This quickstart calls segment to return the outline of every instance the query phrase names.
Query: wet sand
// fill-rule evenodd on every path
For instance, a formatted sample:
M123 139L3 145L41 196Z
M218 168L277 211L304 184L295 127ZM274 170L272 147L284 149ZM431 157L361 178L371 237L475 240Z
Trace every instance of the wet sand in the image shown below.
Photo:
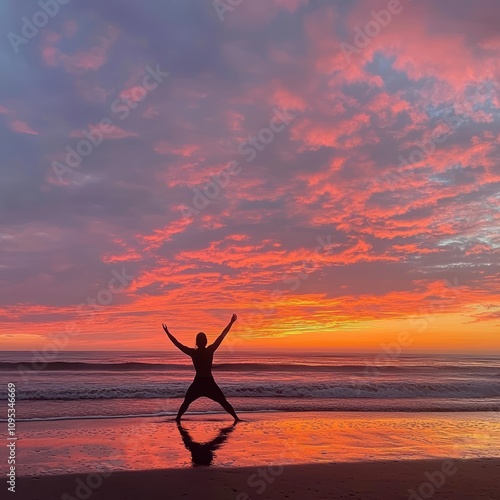
M98 419L19 422L18 476L35 475L60 475L101 469L126 471L152 469L192 468L194 462L208 462L217 467L239 467L284 464L359 462L401 460L423 460L447 458L473 458L500 457L500 414L496 412L443 413L331 412L274 412L241 414L245 421L233 427L230 418L223 414L203 415L190 415L183 419L183 428L179 429L171 417ZM210 449L211 441L216 448Z
M234 426L226 415L188 415L180 428L167 417L95 419L19 422L18 460L16 494L17 499L107 500L122 499L227 499L242 500L274 498L321 499L325 498L404 499L438 498L461 499L500 499L500 448L500 416L497 412L445 413L278 412L241 415L247 420Z

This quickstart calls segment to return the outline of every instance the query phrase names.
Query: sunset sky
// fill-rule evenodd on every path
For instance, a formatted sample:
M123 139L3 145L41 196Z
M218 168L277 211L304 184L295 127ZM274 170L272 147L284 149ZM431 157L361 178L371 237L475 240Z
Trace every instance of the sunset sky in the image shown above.
M47 16L36 1L7 1L0 4L0 64L1 218L0 241L0 349L43 349L69 332L63 349L171 349L160 325L164 321L181 342L191 345L200 329L213 339L236 311L239 317L227 345L238 349L290 347L380 351L406 333L406 350L500 352L499 153L500 3L496 0L385 1L267 0L220 1L113 0L58 3Z

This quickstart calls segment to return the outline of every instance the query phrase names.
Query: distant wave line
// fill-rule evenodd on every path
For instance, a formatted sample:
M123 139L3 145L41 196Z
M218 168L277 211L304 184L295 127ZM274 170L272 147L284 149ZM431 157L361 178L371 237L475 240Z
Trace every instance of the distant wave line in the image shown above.
M363 365L353 364L341 365L332 364L282 363L220 363L213 366L213 371L232 371L237 372L266 371L270 372L277 371L302 372L308 371L315 372L346 372L359 373L371 368L375 368L381 372L417 372L434 370L456 372L470 372L485 373L493 371L495 375L500 375L500 369L495 367L448 366L430 365L392 365L381 363L376 363ZM193 371L192 364L129 362L103 363L72 362L57 361L45 363L0 362L0 371L88 371Z

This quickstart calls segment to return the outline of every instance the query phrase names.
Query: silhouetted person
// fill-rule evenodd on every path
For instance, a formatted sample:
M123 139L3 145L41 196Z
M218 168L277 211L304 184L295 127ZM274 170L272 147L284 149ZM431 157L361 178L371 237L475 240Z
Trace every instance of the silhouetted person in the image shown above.
M183 352L192 358L196 373L194 380L188 389L183 402L179 410L175 420L179 423L182 416L186 411L191 403L198 398L203 396L211 399L219 403L228 413L234 417L235 422L240 421L232 406L227 400L214 379L211 372L214 352L218 348L229 331L232 325L237 319L237 315L233 314L230 322L213 344L207 347L207 338L204 332L199 332L196 337L196 348L190 348L180 343L168 330L167 325L162 325L164 330L174 345Z
M178 422L177 427L181 435L184 445L190 452L192 456L192 461L194 465L208 466L212 463L214 456L214 452L219 449L221 445L225 442L229 435L235 428L234 424L220 430L218 436L209 442L205 443L198 443L193 441L188 431L179 424Z

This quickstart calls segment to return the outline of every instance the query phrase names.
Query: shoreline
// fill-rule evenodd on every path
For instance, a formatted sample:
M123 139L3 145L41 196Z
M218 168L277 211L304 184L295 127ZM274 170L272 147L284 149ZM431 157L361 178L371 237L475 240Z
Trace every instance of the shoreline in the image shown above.
M451 498L455 500L484 499L500 499L500 458L495 458L458 460L417 460L311 464L224 468L218 467L192 467L184 469L165 469L74 474L34 477L19 477L16 481L16 498L20 500L52 500L56 498L90 498L94 500L122 500L144 498L149 500L180 499L199 500L222 499L244 500L277 498L300 499L349 498L367 500L385 499L390 500L403 499L418 500L422 498Z
M394 409L386 410L374 407L366 409L357 408L337 409L304 409L300 410L292 409L266 410L246 410L240 411L241 414L261 416L259 415L280 414L303 414L312 413L337 414L353 413L360 414L386 414L395 415L399 414L408 415L433 414L487 414L500 415L500 409L484 409L480 408L476 409L471 409L427 408L419 410L407 409ZM171 419L173 421L177 414L176 410L171 412L166 412L135 414L104 415L98 414L75 416L57 416L22 418L15 420L19 423L26 424L41 422L55 422L74 421L97 420L161 418ZM193 417L227 417L227 412L218 410L207 411L188 411L183 418L187 422ZM0 418L0 423L6 423L8 419Z

